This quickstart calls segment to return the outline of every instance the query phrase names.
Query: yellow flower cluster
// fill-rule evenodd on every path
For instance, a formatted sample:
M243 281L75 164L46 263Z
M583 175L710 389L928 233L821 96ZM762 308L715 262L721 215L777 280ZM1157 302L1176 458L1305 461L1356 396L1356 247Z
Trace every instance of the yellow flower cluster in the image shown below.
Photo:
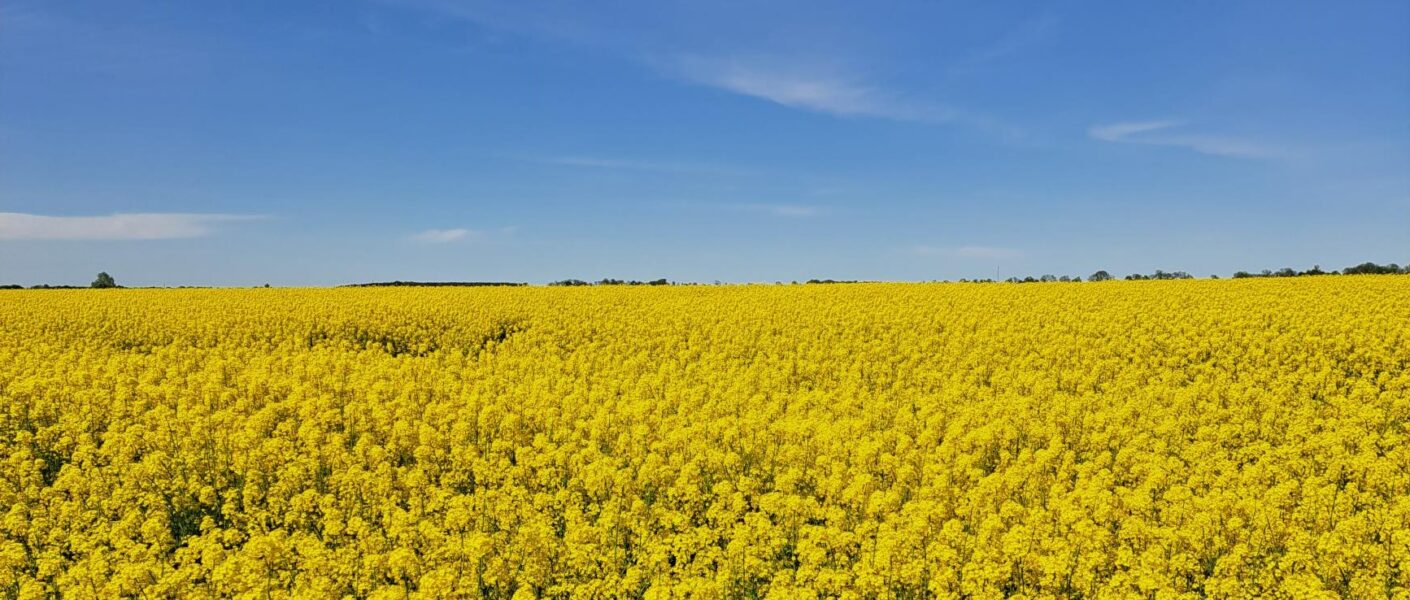
M1320 278L1022 285L981 284L419 289L0 291L0 597L210 597L725 598L1410 597L1410 277L1341 276Z

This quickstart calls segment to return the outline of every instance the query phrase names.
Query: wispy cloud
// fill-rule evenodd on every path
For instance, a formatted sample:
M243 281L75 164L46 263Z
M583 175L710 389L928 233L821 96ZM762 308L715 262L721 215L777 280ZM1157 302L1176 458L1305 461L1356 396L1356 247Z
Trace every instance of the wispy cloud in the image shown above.
M610 16L611 8L574 4L467 3L450 0L380 0L385 4L426 11L441 17L466 21L491 29L547 41L592 47L640 62L664 76L778 104L790 108L845 118L873 118L969 127L1010 141L1024 137L1019 129L995 118L903 91L872 76L877 69L867 67L863 52L844 43L830 43L825 36L807 43L808 50L779 50L780 46L770 39L743 39L724 46L717 35L704 38L692 33L699 25L680 18L691 11L667 10L655 11L656 27L646 34L625 32ZM973 60L988 61L1020 50L1051 28L1051 21L1041 17L996 41L995 46L982 49Z
M948 70L953 74L961 74L970 73L1008 57L1022 53L1051 39L1059 27L1059 19L1052 14L1043 13L1021 21L989 43L975 48L954 63Z
M449 229L430 229L419 232L411 236L412 240L420 243L431 244L443 244L471 239L475 239L480 237L480 233L466 228L451 228Z
M938 125L962 126L1010 142L1024 141L1027 135L1022 129L988 115L929 100L910 97L867 81L864 77L808 60L785 57L712 58L697 56L679 56L670 60L653 62L666 73L693 84L712 87L736 94L765 100L785 107L846 118L870 118Z
M1088 132L1090 137L1107 142L1178 147L1209 155L1242 158L1271 158L1281 154L1277 149L1247 140L1222 136L1184 133L1178 130L1184 123L1173 120L1153 120L1149 121L1121 122L1092 126Z
M895 94L861 82L855 78L808 65L802 62L777 58L740 58L720 59L697 56L681 56L660 63L666 70L687 81L769 101L787 107L846 117L872 117L910 121L946 122L959 118L962 112L949 107L903 100Z
M909 249L912 254L923 256L936 256L983 260L1001 260L1019 258L1024 254L1018 249L1000 247L972 245L953 247L947 247L924 245L916 245Z
M1122 122L1103 125L1097 125L1090 128L1089 133L1090 137L1104 141L1117 142L1128 142L1131 136L1148 132L1162 130L1177 126L1180 122L1167 120L1160 120L1156 121Z
M100 216L54 216L7 212L0 214L0 240L63 240L67 241L102 240L149 240L195 238L212 234L217 223L254 220L265 218L257 215L209 214L195 213L122 213Z
M514 225L490 229L475 229L459 227L453 228L436 228L428 229L411 234L408 239L415 243L430 245L439 245L457 243L465 243L486 244L504 242L509 240L517 234L519 228Z
M570 3L532 2L481 2L453 0L374 0L375 4L412 9L440 17L464 21L495 30L544 39L565 41L587 45L620 45L618 41L605 36L593 26L592 11L603 13L600 7Z

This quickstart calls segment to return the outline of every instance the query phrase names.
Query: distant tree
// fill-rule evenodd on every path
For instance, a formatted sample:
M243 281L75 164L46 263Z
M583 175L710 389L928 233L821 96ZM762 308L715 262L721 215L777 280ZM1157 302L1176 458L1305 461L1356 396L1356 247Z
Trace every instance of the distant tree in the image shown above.
M1103 281L1108 281L1114 278L1111 274L1104 270L1099 270L1091 275L1088 279L1090 281L1094 281L1098 282Z
M1410 272L1410 269L1403 268L1395 263L1391 263L1383 266L1372 262L1367 262L1356 266L1343 269L1343 274L1398 274Z
M668 285L669 281L665 278L661 278L648 282L649 285ZM780 284L782 282L776 282L776 284Z
M1246 271L1236 271L1232 276L1233 279L1250 278L1254 275Z
M117 285L113 277L105 272L100 272L92 283L90 287L95 288L115 288Z
M1379 265L1371 262L1367 262L1356 266L1343 269L1343 274L1351 275L1354 274L1370 274L1377 273L1379 269Z

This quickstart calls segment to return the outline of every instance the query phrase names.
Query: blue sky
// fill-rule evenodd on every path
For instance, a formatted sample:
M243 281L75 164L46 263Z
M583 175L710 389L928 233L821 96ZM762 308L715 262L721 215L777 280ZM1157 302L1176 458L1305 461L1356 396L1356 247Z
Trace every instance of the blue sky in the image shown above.
M993 276L1185 270L1201 276L1287 266L1337 268L1364 261L1410 263L1410 4L1403 2L996 3L992 2L481 2L434 0L191 2L9 2L0 5L0 283L86 283L101 269L128 285L322 285L390 279L547 281L565 278L666 278L688 281L785 281L811 278L921 280Z

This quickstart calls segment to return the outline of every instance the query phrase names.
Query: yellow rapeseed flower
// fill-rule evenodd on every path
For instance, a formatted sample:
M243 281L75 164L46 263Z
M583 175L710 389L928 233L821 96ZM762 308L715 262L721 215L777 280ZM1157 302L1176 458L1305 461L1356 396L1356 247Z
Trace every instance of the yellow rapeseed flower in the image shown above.
M738 598L1410 597L1410 277L1341 276L1320 278L1096 283L417 289L0 291L0 597Z

